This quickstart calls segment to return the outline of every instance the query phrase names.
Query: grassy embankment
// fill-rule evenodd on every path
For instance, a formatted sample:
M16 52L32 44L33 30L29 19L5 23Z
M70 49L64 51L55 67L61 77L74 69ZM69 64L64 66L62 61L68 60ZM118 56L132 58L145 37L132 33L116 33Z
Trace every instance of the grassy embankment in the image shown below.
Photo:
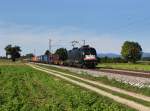
M102 83L114 86L120 86L118 87L123 88L127 90L132 91L136 93L142 93L142 91L144 95L148 95L148 96L150 95L149 90L150 92L150 88L146 87L147 88L140 88L131 86L131 85L120 83L114 80L109 80L105 77L94 78L90 76L84 75L81 74L81 75L78 74L78 77L87 78L87 79L96 80L100 80L100 82L104 82ZM77 78L71 77L69 75L69 79L70 78L74 80L76 80L80 82L84 82L85 83L101 89L107 92L117 96L122 97L126 99L131 100L144 105L147 106L149 106L150 108L150 102L149 102L133 97L126 94L124 94L110 90L106 88L100 86L94 85L90 83L80 80L76 79ZM43 67L47 69L51 69L55 71L54 72L56 71L63 72L70 75L70 74L76 76L77 76L77 74L75 73L73 73L67 70L65 70L51 66L39 65L37 65ZM129 87L124 87L127 86ZM64 76L67 76L68 77L67 75ZM128 89L129 88L131 89Z
M81 89L80 87L74 86L71 85L66 82L42 72L38 71L35 70L23 64L19 63L11 64L8 61L9 65L2 63L4 65L0 65L0 111L11 110L15 110L30 111L34 110L35 111L39 110L42 111L50 110L55 111L63 111L77 110L79 111L90 110L103 111L101 110L108 111L114 111L118 110L127 111L131 111L133 110L110 99L102 96L96 95L95 93Z
M98 64L98 66L96 67L105 68L119 69L131 70L144 71L150 71L150 65L149 64L145 64L139 63L135 64L121 63L101 63L103 64Z
M107 76L103 77L94 77L85 73L81 73L83 74L78 74L79 77L81 77L96 81L100 82L104 84L116 87L130 91L144 95L149 96L150 96L150 89L149 87L145 87L139 88L140 87L129 85L131 84L124 83L117 81L114 79L111 80L106 77ZM78 75L75 73L71 72L68 70L57 68L52 66L48 66L38 65L46 68L48 68L62 72L74 75Z

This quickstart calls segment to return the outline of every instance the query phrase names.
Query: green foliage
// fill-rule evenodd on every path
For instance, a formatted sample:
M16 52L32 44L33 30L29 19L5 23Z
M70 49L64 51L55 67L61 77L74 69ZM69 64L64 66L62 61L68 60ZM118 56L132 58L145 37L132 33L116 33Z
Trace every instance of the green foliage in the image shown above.
M125 43L123 44L121 53L125 60L127 60L129 62L135 63L136 61L141 59L142 55L142 49L140 45L138 44L140 43L135 42L125 41Z
M6 53L6 57L9 55L11 55L11 51L12 45L7 45L5 48Z
M68 56L67 51L68 50L64 48L60 48L56 50L55 54L59 55L60 60L64 61L67 60Z
M145 61L150 61L150 57L143 57L142 60Z
M13 62L14 60L15 62L16 58L18 58L22 55L20 54L21 50L19 46L16 46L12 47L12 45L8 45L6 47L5 46L6 56L10 55Z
M22 111L95 111L128 111L133 111L135 110L131 109L112 100L103 96L99 96L94 93L84 90L79 87L73 86L69 84L66 82L42 72L38 71L35 70L27 66L21 64L17 65L13 64L11 66L6 65L0 66L1 73L0 74L0 111L7 111L5 110L17 111L21 110Z
M49 50L46 50L45 53L45 55L50 55L51 54Z

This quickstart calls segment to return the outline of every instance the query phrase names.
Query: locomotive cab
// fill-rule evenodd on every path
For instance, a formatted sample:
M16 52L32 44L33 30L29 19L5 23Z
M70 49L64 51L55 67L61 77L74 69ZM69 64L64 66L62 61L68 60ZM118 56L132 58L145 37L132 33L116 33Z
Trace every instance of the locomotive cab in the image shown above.
M81 47L82 58L83 64L82 62L83 66L89 67L87 68L92 68L96 66L97 64L97 55L96 50L88 45L86 46Z
M96 50L88 45L84 46L80 47L82 48L73 48L72 50L68 51L68 57L67 64L71 66L82 67L82 68L86 67L88 68L92 68L96 67L97 63L97 57Z

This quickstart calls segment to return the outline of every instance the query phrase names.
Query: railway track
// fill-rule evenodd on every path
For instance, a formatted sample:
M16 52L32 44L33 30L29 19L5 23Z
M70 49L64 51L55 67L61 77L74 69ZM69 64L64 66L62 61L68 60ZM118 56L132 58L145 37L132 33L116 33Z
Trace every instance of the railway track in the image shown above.
M139 72L141 73L133 71L124 72L126 71L122 71L118 70L120 71L109 70L109 71L105 69L105 70L102 71L102 68L101 70L99 69L83 69L71 67L62 66L54 65L45 64L39 63L34 63L40 65L41 65L54 67L71 71L72 72L78 74L87 74L94 77L103 77L105 76L109 78L107 79L115 79L117 81L129 84L134 86L141 87L150 87L150 74L143 72L145 73Z
M122 75L133 76L146 78L150 78L150 72L140 71L133 71L125 70L111 69L96 69L94 70L108 73L118 74Z
M100 68L93 69L89 69L83 68L85 69L81 68L67 66L60 66L65 68L69 67L67 68L72 68L82 70L86 70L93 71L102 72L115 74L122 75L132 76L146 78L150 78L150 71L141 71L127 70L114 69ZM56 65L52 65L56 67L58 66ZM38 64L42 64L40 63L35 63ZM46 65L45 63L44 65Z

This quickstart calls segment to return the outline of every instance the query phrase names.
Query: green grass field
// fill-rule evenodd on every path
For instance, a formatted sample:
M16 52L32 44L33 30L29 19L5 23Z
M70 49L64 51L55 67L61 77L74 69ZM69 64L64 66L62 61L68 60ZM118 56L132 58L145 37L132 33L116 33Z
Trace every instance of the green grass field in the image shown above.
M19 63L9 63L8 61L8 65L3 63L0 64L0 111L20 111L18 110L25 111L77 111L127 111L131 111L134 109L131 109L112 100L106 97L100 96L94 93L73 85L69 84L66 82L42 72L38 71L35 70L23 64Z
M103 68L107 68L120 69L134 70L143 71L150 71L150 65L142 64L135 64L121 63L101 63L103 64L98 64L97 68L98 67Z

